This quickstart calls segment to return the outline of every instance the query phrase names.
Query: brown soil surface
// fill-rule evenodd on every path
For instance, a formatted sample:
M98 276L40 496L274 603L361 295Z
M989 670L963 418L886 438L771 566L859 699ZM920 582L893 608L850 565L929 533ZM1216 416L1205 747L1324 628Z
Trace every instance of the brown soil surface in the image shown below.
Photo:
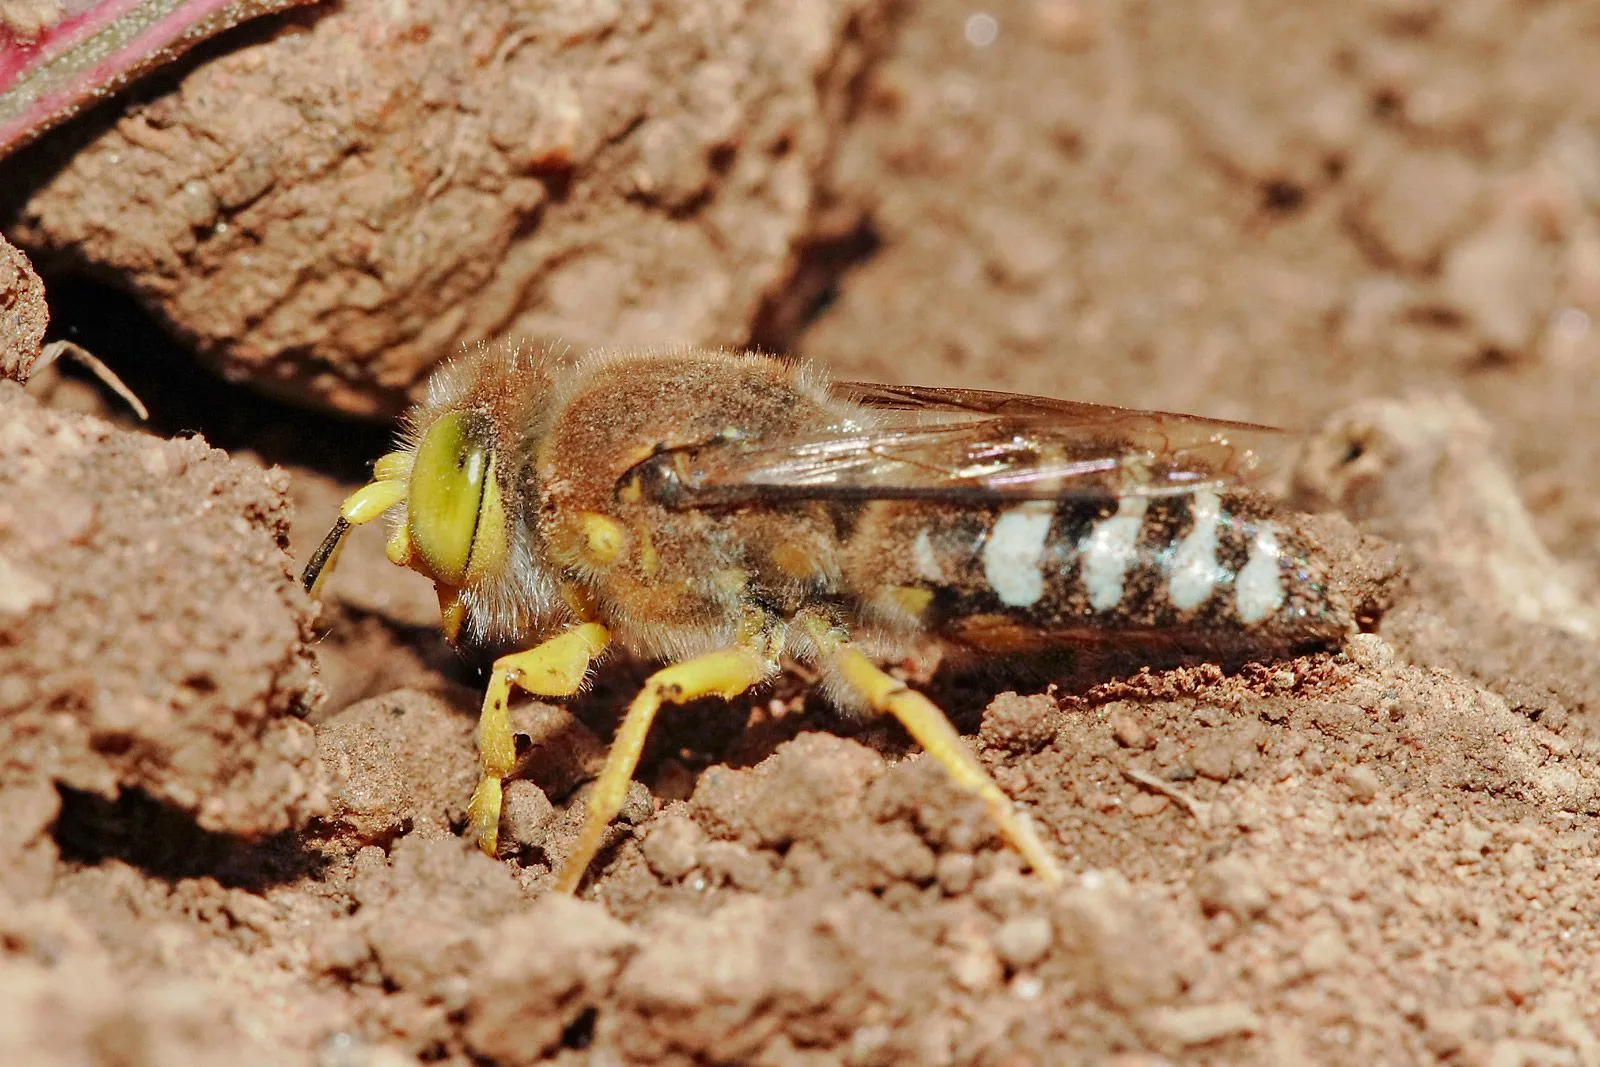
M1600 373L1600 46L1586 5L1390 0L1358 5L1144 5L1003 0L984 9L933 0L896 9L886 58L847 88L809 86L847 31L842 5L818 23L769 29L758 63L783 85L805 82L816 110L784 118L776 89L741 98L754 130L798 129L807 204L721 258L714 330L784 342L850 376L1009 388L1321 427L1291 481L1310 533L1344 555L1372 618L1343 650L1238 669L1092 664L1047 688L997 667L981 678L907 672L941 702L1070 870L1066 889L1047 893L894 727L835 716L796 673L756 698L665 714L612 839L578 901L544 893L572 841L588 778L644 665L612 662L571 706L517 705L528 765L508 790L507 860L489 861L460 838L473 776L478 677L441 647L428 584L388 565L370 531L348 545L317 628L292 580L382 436L251 398L157 352L114 304L78 300L69 323L150 402L159 432L200 428L232 456L190 439L158 441L0 389L0 1059L21 1064L927 1064L1396 1063L1600 1065L1600 641L1597 385ZM67 129L23 160L30 167L77 136L93 143L35 197L83 218L135 196L86 179L116 137L156 176L126 230L184 268L156 287L160 265L96 259L222 361L359 410L390 405L428 361L396 317L331 294L337 250L284 222L273 256L312 260L285 307L336 309L327 351L294 347L240 311L244 245L183 242L160 224L176 185L144 139L166 113L180 145L214 67L262 79L278 60L247 47L190 69L177 88L106 130ZM669 208L616 195L545 202L596 229L594 265L635 264L627 301L570 311L539 285L503 325L598 340L650 307L705 314L684 292L720 194ZM388 308L482 308L520 253L561 231L555 213L525 232L501 183L450 178L441 200L475 188L496 214L441 251ZM687 14L525 45L580 87L600 52L680 42L632 114L682 116L679 78L726 36ZM430 182L443 167L421 103L399 98L378 139ZM329 24L369 10L354 2L285 28L272 45L317 56ZM262 142L277 167L323 158L317 128ZM622 174L623 140L582 156L574 176ZM451 100L490 92L464 61L441 90ZM783 167L754 151L738 189L766 188ZM213 335L170 310L216 306ZM386 29L399 57L437 41ZM374 101L386 100L385 54L372 59ZM459 28L459 8L407 8ZM486 272L440 295L464 262ZM295 193L288 181L231 212Z
M572 342L742 342L765 299L782 285L808 221L813 181L835 139L847 88L875 47L875 0L755 0L694 4L676 16L634 4L498 5L442 0L350 0L251 23L234 36L262 38L192 67L171 91L96 129L88 124L9 164L16 181L0 198L15 214L13 233L40 261L83 266L135 293L181 337L233 377L350 412L394 415L432 367L463 343L505 335Z
M0 378L25 380L40 355L42 342L48 323L48 310L43 287L29 260L12 245L0 237Z

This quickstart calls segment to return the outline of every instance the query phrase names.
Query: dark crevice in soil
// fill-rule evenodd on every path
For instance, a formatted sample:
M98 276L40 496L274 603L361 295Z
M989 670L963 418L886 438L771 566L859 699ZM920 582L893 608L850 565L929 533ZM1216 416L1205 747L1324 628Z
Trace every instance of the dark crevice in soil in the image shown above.
M268 463L313 468L350 482L365 481L373 458L389 450L394 432L388 425L370 425L297 407L233 385L201 366L132 297L95 281L64 278L52 280L48 288L52 327L46 339L65 339L76 343L104 360L150 409L150 422L136 426L163 437L199 435L213 446L229 451L249 449Z
M846 276L878 253L883 242L870 217L863 217L852 228L840 234L816 238L802 250L793 277L761 308L751 329L750 340L752 347L770 352L788 352L801 333L824 314L837 299Z
M209 875L223 886L254 892L321 876L326 858L306 850L295 833L284 833L256 841L203 829L195 823L192 816L137 789L124 790L115 801L58 784L62 807L51 832L65 862L93 866L110 859L120 860L153 877L170 882Z

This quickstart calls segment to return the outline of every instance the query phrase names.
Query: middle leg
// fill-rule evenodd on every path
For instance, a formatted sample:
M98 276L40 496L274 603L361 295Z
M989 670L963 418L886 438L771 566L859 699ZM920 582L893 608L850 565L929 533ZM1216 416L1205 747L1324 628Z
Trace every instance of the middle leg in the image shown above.
M777 659L763 650L741 645L707 653L654 672L631 704L610 748L604 767L589 796L587 816L577 842L558 874L554 891L569 895L574 893L602 843L607 828L621 808L655 716L664 703L678 704L713 695L729 699L763 682L777 670Z

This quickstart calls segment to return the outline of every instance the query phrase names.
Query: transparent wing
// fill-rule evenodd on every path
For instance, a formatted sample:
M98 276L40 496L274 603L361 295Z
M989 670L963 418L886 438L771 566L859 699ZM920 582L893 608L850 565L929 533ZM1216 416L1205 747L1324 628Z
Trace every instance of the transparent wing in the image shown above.
M833 386L835 396L873 410L870 427L833 427L802 436L752 442L731 439L657 458L658 494L676 506L719 505L774 499L841 499L1019 500L1173 494L1259 481L1280 469L1293 454L1297 436L1272 427L991 391L848 383Z

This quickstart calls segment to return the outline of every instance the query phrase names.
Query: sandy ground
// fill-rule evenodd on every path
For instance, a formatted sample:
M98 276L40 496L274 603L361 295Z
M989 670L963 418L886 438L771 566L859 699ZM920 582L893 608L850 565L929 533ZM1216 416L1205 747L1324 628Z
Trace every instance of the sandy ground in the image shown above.
M778 345L826 362L842 376L1009 388L1313 427L1292 483L1311 530L1351 561L1368 604L1365 631L1337 651L1227 671L1203 663L1152 671L1124 661L1044 682L906 671L949 709L1002 786L1026 805L1070 873L1066 889L1047 893L894 727L837 717L794 673L758 697L665 715L608 848L578 901L547 896L610 729L647 665L614 662L571 707L518 705L528 764L509 790L506 860L487 860L462 840L480 679L441 646L428 584L387 564L375 535L353 540L319 615L292 579L388 431L284 406L201 372L155 322L234 373L353 412L391 407L434 351L416 340L432 293L423 271L372 304L319 321L345 274L302 270L275 319L210 305L250 243L175 242L160 262L127 257L185 203L151 194L127 230L83 225L128 193L93 186L111 137L176 154L156 189L184 188L196 158L141 126L204 101L206 65L125 120L89 117L19 156L10 234L51 269L52 333L92 346L151 404L153 438L70 376L0 390L0 1048L18 1064L699 1064L1408 1063L1600 1066L1600 730L1596 382L1600 380L1600 53L1593 10L1581 3L1145 4L1007 0L978 9L931 2L830 7L790 54L796 65L741 101L758 116L811 76L814 105L759 127L758 151L684 178L690 196L628 200L618 178L643 144L626 121L588 149L601 187L651 218L632 253L595 204L568 190L532 230L509 199L463 239L499 269L544 279L546 242L590 240L588 287L625 259L638 293L583 325L598 336L652 307L650 274L677 245L729 277L678 323L698 340ZM785 128L809 193L760 240L718 246L723 221L772 212ZM41 324L29 276L0 273L0 356L26 360ZM257 223L286 256L296 189L276 171ZM502 323L576 330L541 282ZM461 187L483 196L528 177L466 169ZM315 20L290 25L294 55L332 48ZM575 71L612 38L572 28ZM132 297L67 279L65 266L85 267ZM619 40L687 40L630 23ZM706 104L691 93L659 106L675 116ZM345 178L371 194L367 156ZM226 215L249 236L249 199ZM408 152L398 119L382 151ZM295 331L332 324L321 349Z

